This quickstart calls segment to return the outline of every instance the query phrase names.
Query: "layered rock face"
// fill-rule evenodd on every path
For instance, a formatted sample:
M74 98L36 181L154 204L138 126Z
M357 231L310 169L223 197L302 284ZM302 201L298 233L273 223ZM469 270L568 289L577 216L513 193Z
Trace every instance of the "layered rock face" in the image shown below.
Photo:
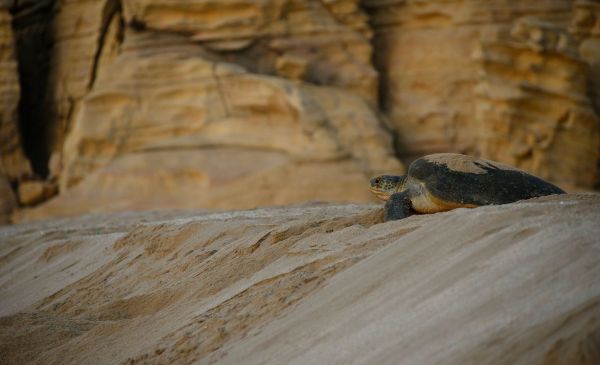
M597 164L600 150L600 131L589 66L598 63L597 44L591 44L587 31L579 29L577 38L572 23L580 24L579 28L593 29L595 6L588 2L574 2L563 0L519 2L505 0L489 1L390 1L366 0L375 30L375 45L376 53L376 63L382 73L382 107L397 130L405 153L412 156L449 150L470 153L515 165L565 186L593 186L598 180Z
M208 0L181 0L177 1L153 0L131 0L123 2L123 11L126 22L148 29L164 32L175 32L188 34L190 39L220 54L228 60L242 65L252 72L264 74L280 74L285 77L298 78L317 84L338 86L354 91L373 103L376 99L377 85L377 75L371 64L372 49L369 39L371 34L367 17L360 8L357 0L314 1L296 0L236 0L222 3ZM301 70L288 74L290 69Z
M598 177L597 163L600 156L600 121L594 109L593 100L588 89L590 79L586 77L588 66L578 54L574 40L566 30L554 24L524 17L515 23L509 34L501 35L483 43L477 57L483 67L477 88L477 100L474 120L479 126L478 148L482 155L495 160L500 160L533 172L564 186L593 186Z
M389 137L385 134L371 106L359 95L335 88L326 88L294 82L277 77L253 74L237 65L211 59L211 54L179 37L157 35L126 31L120 55L107 67L99 69L95 86L87 96L74 120L73 128L65 147L63 182L65 188L121 155L152 151L186 149L191 151L219 146L282 152L298 160L336 160L352 157L366 167L394 167Z
M571 19L570 30L577 42L579 55L589 64L591 78L590 82L593 100L597 110L600 109L600 93L599 89L600 85L600 5L597 1L577 0L574 5L573 15Z
M367 19L356 1L321 2L317 1L241 1L220 4L210 1L163 2L159 1L127 1L120 4L108 1L62 2L55 17L59 27L50 83L56 87L57 117L69 132L53 170L59 175L61 195L45 206L25 213L20 217L73 214L90 210L131 209L161 207L245 208L260 205L285 204L308 200L369 201L373 198L365 188L368 176L381 171L402 171L402 166L394 156L392 138L376 111L377 75L370 62L372 52Z
M22 206L35 205L59 191L57 199L14 216L19 219L97 211L169 207L242 208L315 200L370 201L366 179L377 172L403 173L399 159L435 152L463 152L515 165L567 188L592 189L599 181L600 142L599 97L598 4L588 1L544 0L522 3L506 0L487 1L291 0L230 1L194 0L142 0L30 1L9 2L19 64L21 90L18 129L16 107L19 98L11 47L1 53L7 79L1 133L9 142L1 157L14 171L10 177ZM33 168L17 149L21 144Z
M588 82L596 111L600 111L600 3L593 1L579 0L575 2L575 8L571 23L571 31L577 41L579 54L589 66L589 71L590 79ZM600 159L596 160L597 166L597 171L600 171ZM596 188L600 185L597 179L596 184Z
M594 365L600 363L600 240L600 196L580 194L549 197L507 205L457 210L381 224L382 208L371 205L325 205L205 214L115 213L0 227L0 356L3 364L392 364L453 364Z

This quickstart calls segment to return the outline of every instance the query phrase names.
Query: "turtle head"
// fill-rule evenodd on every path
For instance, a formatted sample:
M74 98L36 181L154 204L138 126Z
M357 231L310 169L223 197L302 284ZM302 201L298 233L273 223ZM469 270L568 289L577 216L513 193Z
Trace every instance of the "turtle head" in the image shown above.
M373 194L377 197L382 200L388 200L391 195L397 192L402 191L404 183L405 177L406 176L384 175L383 175L372 178L370 181L370 189Z

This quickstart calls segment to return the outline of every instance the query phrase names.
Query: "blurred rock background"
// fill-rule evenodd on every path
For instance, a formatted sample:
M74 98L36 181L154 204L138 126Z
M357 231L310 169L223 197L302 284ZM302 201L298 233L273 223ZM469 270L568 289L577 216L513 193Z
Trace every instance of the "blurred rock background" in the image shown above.
M0 8L0 221L18 221L91 212L167 208L233 209L316 201L372 201L367 186L369 176L382 172L401 173L411 160L422 154L451 151L471 154L515 165L573 191L598 188L600 159L600 2L587 0L487 0L2 0Z

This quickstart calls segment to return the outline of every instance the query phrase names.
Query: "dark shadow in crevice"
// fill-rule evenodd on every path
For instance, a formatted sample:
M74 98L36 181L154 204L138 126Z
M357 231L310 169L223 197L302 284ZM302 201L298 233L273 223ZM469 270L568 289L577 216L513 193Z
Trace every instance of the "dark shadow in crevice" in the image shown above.
M88 82L88 90L91 90L96 80L99 64L107 37L110 25L114 17L118 17L120 23L119 28L118 41L122 43L124 35L124 21L121 16L122 10L121 2L117 0L108 0L103 8L102 21L98 43L94 57L92 67L90 78Z
M54 5L54 0L26 0L22 1L14 1L9 10L13 17L12 25L14 34L21 92L19 106L19 130L25 153L29 159L36 175L45 178L49 172L48 166L52 145L52 126L54 122L52 102L52 91L49 84L52 50L54 43L53 33Z
M386 30L384 29L378 30L372 19L376 12L381 12L380 7L384 8L388 7L393 8L394 4L389 4L385 3L380 4L376 3L372 5L366 2L360 2L360 7L369 18L369 25L373 33L371 44L373 51L371 59L372 66L377 72L379 76L378 81L377 107L380 115L379 119L383 121L383 126L392 138L392 144L395 157L407 166L412 160L409 153L406 149L406 144L397 129L389 119L390 107L390 99L388 93L391 88L386 70L389 69L385 55L386 50L381 39L384 35L380 34Z

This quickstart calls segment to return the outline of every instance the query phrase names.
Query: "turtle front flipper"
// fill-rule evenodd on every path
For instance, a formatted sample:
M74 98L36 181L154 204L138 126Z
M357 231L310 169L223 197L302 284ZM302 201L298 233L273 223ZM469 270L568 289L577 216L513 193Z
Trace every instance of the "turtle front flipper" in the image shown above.
M384 221L396 220L405 218L412 215L411 202L407 191L392 194L385 204L384 209Z

